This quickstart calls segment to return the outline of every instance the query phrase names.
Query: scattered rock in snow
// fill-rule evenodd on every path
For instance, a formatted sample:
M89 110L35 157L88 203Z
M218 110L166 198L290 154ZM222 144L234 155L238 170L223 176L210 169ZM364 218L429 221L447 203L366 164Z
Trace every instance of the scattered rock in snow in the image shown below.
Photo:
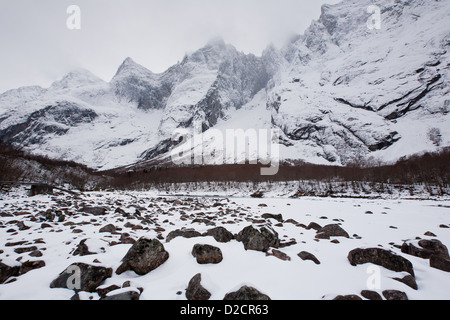
M22 275L32 270L41 268L46 266L46 265L45 261L39 260L37 261L27 261L23 263L22 264L19 271L20 275Z
M20 266L9 266L1 262L0 263L0 284L2 284L6 282L10 277L15 277L20 275Z
M298 254L298 256L304 261L310 260L312 261L317 265L321 264L320 263L320 261L312 254L308 252L304 251L303 251Z
M448 248L437 239L430 240L420 240L417 244L421 247L417 247L411 243L404 242L400 250L404 253L419 257L425 259L429 259L433 255L437 255L441 256L445 258L449 258Z
M375 301L379 301L383 299L382 298L380 294L374 291L370 290L364 290L362 291L361 292L361 296L369 300Z
M355 266L360 264L371 263L384 267L387 269L398 272L405 271L409 273L414 277L415 276L413 267L412 263L408 260L404 258L389 251L379 248L370 248L366 249L355 249L351 251L348 255L348 259L351 265Z
M403 283L415 290L418 290L418 286L416 281L414 277L410 275L408 275L402 278L393 278L393 279Z
M358 301L363 299L357 295L338 295L332 300L341 301Z
M122 263L116 271L119 275L126 271L131 270L140 275L144 275L157 268L165 262L169 257L169 253L165 250L163 245L156 239L151 240L144 238L140 238L130 249L123 259L122 258Z
M406 293L396 290L385 290L384 292L383 290L383 295L387 301L388 300L392 301L395 300L408 300Z
M198 273L191 279L186 290L186 298L189 300L207 300L211 297L211 293L201 285L201 275L202 274Z
M82 207L79 211L85 213L91 214L95 216L101 216L106 215L107 211L106 208L101 207L97 207L85 206L86 207Z
M172 240L177 237L192 238L197 237L201 237L202 235L201 233L193 229L179 229L172 231L168 234L166 238L166 242L170 242Z
M74 256L78 256L77 255L81 256L92 255L97 253L90 252L87 245L84 243L89 239L83 239L85 240L81 240L79 244L77 246L73 253Z
M291 258L286 254L278 250L274 249L273 248L271 253L267 252L266 251L266 256L273 256L281 260L286 261L291 261Z
M438 269L443 271L450 272L450 259L447 258L441 255L431 255L430 260L430 267Z
M205 234L204 232L203 236L212 236L217 242L226 243L234 239L234 235L225 228L223 227L215 227L217 228L209 229Z
M105 233L118 234L117 229L113 224L109 224L103 227L99 230L99 233Z
M120 287L116 285L111 285L107 287L101 287L97 288L96 292L98 293L101 298L106 297L108 293L121 288L122 287Z
M262 293L256 289L252 287L247 286L243 286L237 291L226 294L223 300L233 301L262 301L267 300L265 301L271 300L270 297Z
M251 226L245 228L235 237L237 241L243 242L245 250L254 250L258 251L267 252L270 247L279 248L280 240L278 239L278 235L274 230L269 231L266 227L262 227L258 230Z
M131 291L127 291L113 295L108 295L102 298L101 299L101 300L108 301L135 301L139 300L140 296L141 295L137 292L133 290L129 290Z
M315 229L313 230L319 231L322 227L318 224L314 222L312 222L305 228L308 230Z
M279 222L283 222L283 218L281 214L274 214L266 213L261 216L261 217L265 219L273 219Z
M196 259L198 264L215 264L220 263L223 259L222 253L220 249L220 248L215 247L210 245L202 244L195 244L192 250L192 254Z
M336 224L330 224L318 230L317 233L316 238L319 239L329 239L332 237L342 237L349 238L349 236L347 232L338 225Z
M97 287L101 285L106 279L112 276L112 269L103 267L95 266L90 265L82 263L76 263L71 265L62 272L60 274L50 285L50 288L69 288L69 286L75 286L73 290L79 291L96 292ZM78 274L80 277L78 284L76 278ZM79 288L75 288L77 284L81 285Z

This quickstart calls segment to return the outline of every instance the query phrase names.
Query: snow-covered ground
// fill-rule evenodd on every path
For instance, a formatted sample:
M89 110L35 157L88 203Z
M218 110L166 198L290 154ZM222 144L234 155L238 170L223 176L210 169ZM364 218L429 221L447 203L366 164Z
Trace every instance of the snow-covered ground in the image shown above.
M211 300L221 300L228 293L246 285L254 287L274 300L332 299L338 295L360 294L362 290L372 290L381 294L384 290L398 290L406 293L409 299L450 299L450 273L430 267L429 260L402 253L399 248L406 240L425 239L439 239L446 247L450 246L450 200L435 201L374 199L292 198L281 196L258 199L247 197L217 197L173 196L154 191L137 192L96 192L75 196L64 194L29 197L20 192L0 197L0 262L12 267L27 261L43 260L46 265L0 284L0 299L70 299L75 292L68 289L50 289L50 283L71 264L79 262L113 269L112 276L102 284L102 288L114 285L121 287L125 281L131 281L131 288L143 288L140 300L186 300L185 291L191 278L199 272L202 276L202 284L211 294ZM282 244L296 240L294 244L277 249L290 257L290 261L284 261L266 253L244 249L244 244L235 240L220 244L212 237L178 238L165 242L169 232L183 228L192 228L202 233L214 227L222 226L235 235L249 225L257 226L262 224L268 226L277 233ZM158 237L169 255L169 259L156 269L141 277L131 270L117 276L116 271L132 244L122 244L120 238L123 233L136 240L142 237L153 239ZM396 272L370 264L352 266L347 257L352 249L376 247L386 249L409 260L413 264L418 291L392 278L403 278L407 272ZM221 249L224 260L217 264L199 265L191 253L193 246L198 243L211 245ZM333 237L329 240L316 239L316 230L304 228L313 222L320 225L339 224L351 237ZM88 239L85 243L94 255L72 256L75 249L83 239ZM83 206L104 207L108 213L98 216L80 212ZM17 253L18 249L33 246L42 253L42 257L30 257L29 252ZM320 264L301 260L297 254L306 251L316 256ZM100 229L109 224L115 225L118 234L100 233ZM80 292L80 299L99 299L98 293ZM282 215L283 223L271 218L261 218L265 213ZM47 210L57 214L53 221L45 219L43 215ZM62 213L65 221L57 222ZM380 286L368 288L373 283ZM121 293L126 288L111 293ZM43 222L49 225L43 230Z

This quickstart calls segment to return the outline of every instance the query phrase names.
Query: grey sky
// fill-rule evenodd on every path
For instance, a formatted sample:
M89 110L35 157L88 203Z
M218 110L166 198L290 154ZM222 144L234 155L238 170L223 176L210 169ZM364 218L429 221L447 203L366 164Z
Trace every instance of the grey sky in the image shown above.
M220 36L239 50L260 55L263 49L272 43L279 47L294 34L302 33L310 24L312 19L317 19L320 14L320 7L325 3L334 4L340 0L69 0L0 0L0 92L26 85L39 85L46 87L69 71L76 68L85 68L107 81L113 76L121 63L127 56L155 72L161 72L182 59L185 53L198 49L206 44L209 39ZM68 5L77 4L81 9L81 30L67 30L66 21L69 16L66 12Z

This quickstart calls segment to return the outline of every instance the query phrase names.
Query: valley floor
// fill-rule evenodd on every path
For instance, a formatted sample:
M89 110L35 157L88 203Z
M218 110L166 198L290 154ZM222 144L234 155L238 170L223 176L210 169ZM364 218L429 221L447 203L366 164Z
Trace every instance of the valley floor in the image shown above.
M255 288L275 300L309 300L332 299L339 295L361 295L361 290L372 290L382 295L384 290L398 290L405 293L409 299L450 299L450 273L431 267L429 260L401 252L400 248L405 241L416 246L419 239L437 239L445 246L450 247L450 200L353 199L349 198L320 198L314 197L292 198L284 196L257 199L240 195L229 197L211 194L207 197L167 194L160 192L91 192L75 196L62 193L29 197L22 191L0 196L0 259L3 266L32 266L30 271L11 276L0 283L0 300L13 299L49 299L66 300L74 296L74 290L50 288L50 284L71 264L79 262L112 269L112 274L99 287L105 288L115 284L119 289L125 281L130 281L128 288L111 291L109 295L130 290L138 291L140 300L184 300L189 281L198 273L202 275L201 285L211 293L211 300L222 300L226 294L247 285ZM257 227L264 226L278 235L281 245L276 252L269 248L269 253L245 249L243 243L234 239L226 243L218 242L211 235L186 238L181 235L167 242L170 232L184 228L194 229L201 234L215 227L222 226L235 235L250 225ZM142 237L159 240L169 254L167 261L146 275L139 276L133 270L117 275L116 270L132 245L128 240L137 240ZM416 290L392 278L403 278L408 272L397 272L369 263L352 266L348 258L349 252L358 248L381 248L403 257L412 263L418 288ZM220 248L224 259L218 264L199 264L191 254L194 244L207 244ZM318 231L308 227L313 222L321 227L337 223L349 236L317 239ZM74 251L84 239L90 255L75 256ZM100 292L79 292L79 299L100 299ZM309 252L319 260L320 264L299 258L299 252ZM106 208L100 213L85 208Z

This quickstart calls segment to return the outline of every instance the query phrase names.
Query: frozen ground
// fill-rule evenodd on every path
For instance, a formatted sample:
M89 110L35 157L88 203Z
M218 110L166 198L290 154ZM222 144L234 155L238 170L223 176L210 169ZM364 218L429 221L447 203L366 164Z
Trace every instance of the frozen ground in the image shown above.
M211 300L221 300L228 293L246 285L254 287L274 300L332 299L339 295L360 294L362 290L372 289L380 294L385 290L398 290L406 293L409 299L450 299L450 273L430 267L429 259L424 259L401 252L400 247L406 240L416 244L418 239L438 239L445 246L450 246L450 200L424 201L418 200L303 198L273 197L269 198L169 196L153 192L97 192L75 196L64 194L28 197L23 193L0 196L0 259L2 264L12 267L30 261L44 261L44 266L5 280L0 286L0 299L70 299L75 292L68 289L50 289L50 283L71 264L81 262L92 265L112 268L112 277L106 279L99 287L104 288L114 284L121 288L125 281L131 281L131 289L119 289L109 295L141 287L140 300L186 300L185 291L191 278L199 272L202 276L201 284L211 293ZM277 249L291 258L286 261L259 251L245 250L243 243L234 239L226 243L219 243L212 237L176 238L167 243L167 236L172 231L186 227L202 232L221 225L235 235L249 225L270 227L277 233L282 245ZM159 238L169 256L168 260L156 269L141 277L131 270L117 276L116 271L132 244L124 243L124 233L134 240L144 237L151 239ZM413 264L418 291L394 279L406 276L407 272L396 272L370 264L352 266L347 257L352 249L376 247L386 249L409 260ZM212 245L221 249L224 259L218 264L199 265L191 253L193 246L198 243ZM317 230L304 228L313 222L320 225L339 224L351 237L332 237L328 240L316 238ZM83 239L88 239L85 243L92 255L74 256L73 252ZM80 212L84 206L105 207L106 215L96 215ZM319 266L311 261L303 261L297 254L303 251L311 252L320 262ZM79 292L80 299L100 299L99 293ZM100 229L109 224L114 225L116 233L99 233ZM266 213L282 216L282 222L269 218L261 218Z

